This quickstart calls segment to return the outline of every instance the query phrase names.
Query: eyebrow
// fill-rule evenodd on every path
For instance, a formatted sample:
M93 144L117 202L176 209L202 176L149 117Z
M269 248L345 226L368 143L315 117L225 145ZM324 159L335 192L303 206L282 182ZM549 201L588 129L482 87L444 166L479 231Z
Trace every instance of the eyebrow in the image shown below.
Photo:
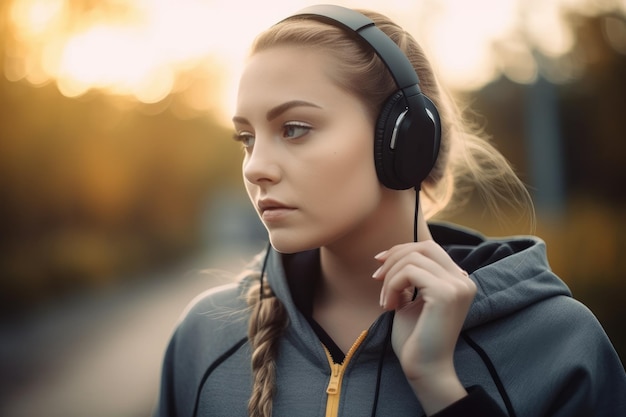
M321 109L321 107L313 103L307 101L299 100L293 100L281 104L271 109L267 112L266 117L267 121L271 121L287 111L293 108L298 107L311 107ZM236 123L246 124L250 124L248 120L242 117L238 116L234 116L232 120Z

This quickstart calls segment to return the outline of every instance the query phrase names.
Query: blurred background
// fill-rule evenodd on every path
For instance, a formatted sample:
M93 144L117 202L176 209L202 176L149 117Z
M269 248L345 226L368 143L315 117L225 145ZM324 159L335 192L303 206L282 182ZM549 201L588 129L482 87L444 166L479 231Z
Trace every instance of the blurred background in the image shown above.
M148 416L157 397L161 359L171 331L185 306L201 291L227 281L264 243L264 233L249 205L240 182L240 149L231 138L230 120L238 77L249 43L258 32L313 1L167 0L3 0L0 4L0 415L7 417L46 416ZM623 360L626 356L626 335L622 329L626 313L626 222L624 218L626 173L626 0L389 0L379 4L373 1L336 1L345 6L377 9L393 18L421 41L450 92L476 112L476 119L529 185L535 200L538 219L536 233L547 241L552 267L600 320ZM494 220L478 200L472 200L466 211L448 219L493 235L529 233L528 223Z

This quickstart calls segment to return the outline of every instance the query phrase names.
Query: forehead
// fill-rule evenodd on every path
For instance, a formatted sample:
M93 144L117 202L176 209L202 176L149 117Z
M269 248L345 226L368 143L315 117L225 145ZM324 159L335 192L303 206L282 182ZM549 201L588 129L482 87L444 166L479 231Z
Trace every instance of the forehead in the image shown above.
M248 110L249 106L258 106L268 102L272 104L283 101L298 99L313 101L323 101L338 99L342 95L348 95L333 80L333 73L337 71L337 65L333 57L315 48L305 48L294 46L279 46L255 53L248 59L240 80L237 101L238 112Z

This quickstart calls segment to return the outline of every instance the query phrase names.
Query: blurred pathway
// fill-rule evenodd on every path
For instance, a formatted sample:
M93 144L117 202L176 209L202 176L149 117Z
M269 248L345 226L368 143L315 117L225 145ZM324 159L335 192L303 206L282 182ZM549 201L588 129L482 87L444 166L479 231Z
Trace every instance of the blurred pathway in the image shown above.
M158 391L161 362L167 342L178 319L187 304L197 295L208 288L227 282L233 275L227 271L239 271L247 258L243 256L241 261L229 261L214 257L190 263L153 280L138 280L122 288L66 302L62 305L0 327L0 417L148 417L156 400ZM201 269L208 267L222 269L208 272Z

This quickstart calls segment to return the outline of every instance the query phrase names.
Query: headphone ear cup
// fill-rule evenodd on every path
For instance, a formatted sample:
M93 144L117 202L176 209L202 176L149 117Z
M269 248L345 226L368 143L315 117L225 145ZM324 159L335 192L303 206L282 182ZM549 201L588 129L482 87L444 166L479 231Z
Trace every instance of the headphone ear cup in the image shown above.
M431 99L424 95L422 96L425 112L433 126L432 141L429 145L430 147L430 154L423 159L427 159L428 171L424 176L425 179L429 175L437 160L440 148L442 131L440 116L436 106Z
M436 107L426 96L420 94L411 98L410 110L402 90L398 90L386 100L383 105L376 124L374 144L374 156L377 175L380 182L388 188L401 190L420 186L421 182L428 176L437 159L441 133L439 116Z
M407 186L396 178L394 163L394 155L391 148L391 143L393 132L397 119L406 109L403 92L400 90L390 96L385 102L382 107L377 120L375 129L374 146L374 157L376 170L379 181L385 186L392 189L406 189L411 187L411 185Z

